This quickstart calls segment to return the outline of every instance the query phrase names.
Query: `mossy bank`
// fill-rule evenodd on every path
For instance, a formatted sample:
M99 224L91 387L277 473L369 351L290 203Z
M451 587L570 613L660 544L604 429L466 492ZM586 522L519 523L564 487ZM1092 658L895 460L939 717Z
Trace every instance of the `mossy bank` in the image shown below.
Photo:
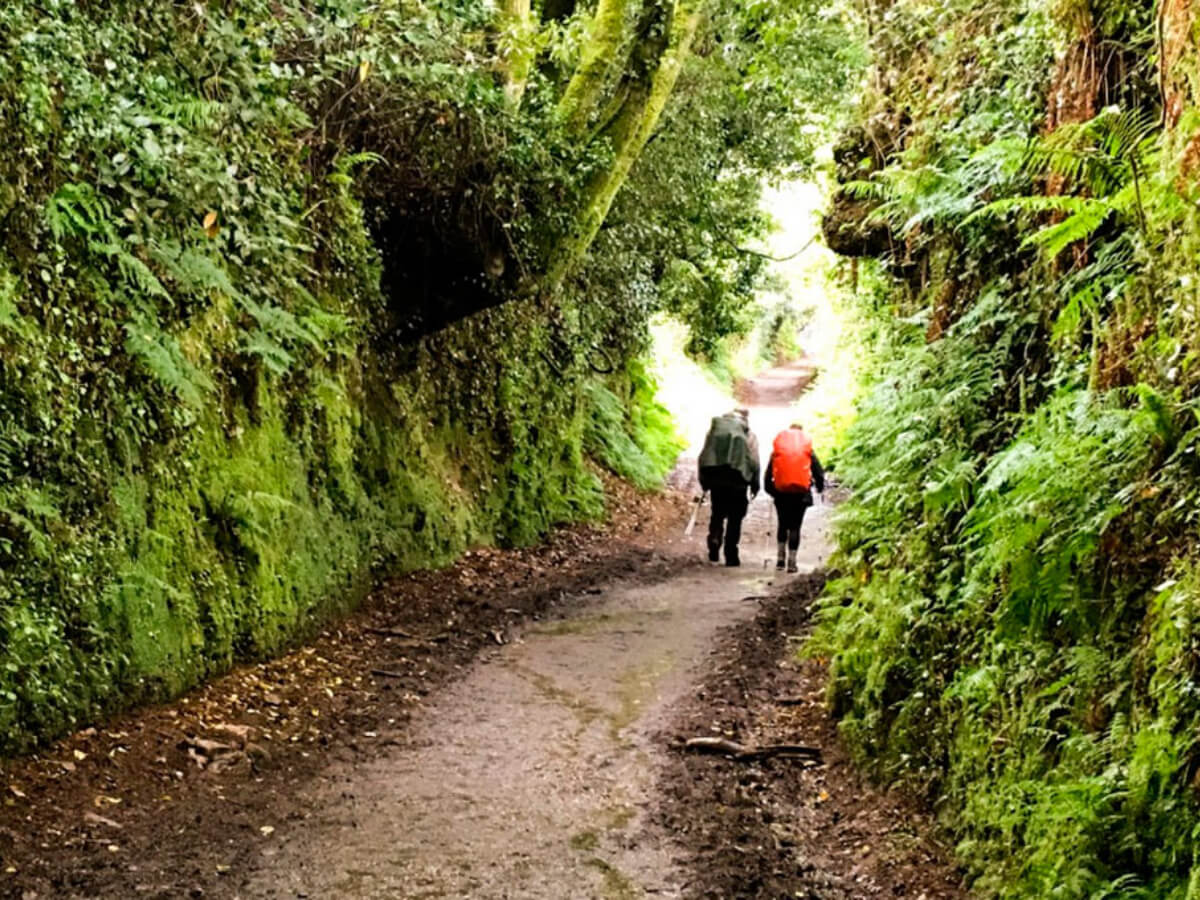
M1196 515L1200 476L1197 468L1196 213L1196 3L908 1L871 5L885 15L873 41L878 67L857 122L835 151L841 184L825 226L832 246L860 260L857 285L863 332L880 336L876 364L835 467L852 492L838 525L839 553L812 652L832 658L831 702L853 747L881 776L918 786L935 805L980 898L1196 898L1200 893Z
M530 543L556 524L601 517L605 499L588 457L652 487L674 455L670 423L653 403L653 386L635 362L637 328L590 361L569 293L551 307L495 271L495 250L473 214L542 164L506 160L524 141L490 72L450 66L455 54L481 40L483 16L331 4L321 9L251 2L214 7L15 3L0 10L0 181L0 753L15 753L121 706L175 694L240 660L277 653L355 603L376 573L441 565L474 543ZM367 129L376 106L408 99L417 111L375 146L411 138L410 157L389 159L344 134L331 145L329 107L347 84L364 95L338 127ZM530 187L526 207L509 209L511 247L537 253L520 231L537 215ZM477 128L450 128L468 100L490 118ZM416 222L428 233L403 254L388 242ZM465 162L463 144L487 137L496 147ZM440 166L417 183L402 184L424 166ZM470 166L478 191L461 182Z

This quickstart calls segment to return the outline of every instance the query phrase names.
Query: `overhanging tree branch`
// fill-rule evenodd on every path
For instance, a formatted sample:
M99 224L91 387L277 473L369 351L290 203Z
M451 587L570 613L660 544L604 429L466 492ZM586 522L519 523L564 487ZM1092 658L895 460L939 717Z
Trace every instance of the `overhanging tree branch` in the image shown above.
M702 17L702 0L674 0L668 8L665 23L665 44L659 49L654 46L663 40L664 33L653 27L646 29L643 38L630 54L631 61L643 56L641 76L630 81L630 90L622 106L603 133L613 146L614 160L611 166L595 175L586 189L583 207L571 232L558 248L547 274L547 286L552 292L590 247L603 224L617 194L626 181L635 162L654 133L688 56Z
M797 258L807 251L816 242L816 236L811 238L797 251L787 256L777 257L766 253L741 246L719 228L714 225L710 228L717 238L739 254L754 256L771 262L780 263L788 262Z

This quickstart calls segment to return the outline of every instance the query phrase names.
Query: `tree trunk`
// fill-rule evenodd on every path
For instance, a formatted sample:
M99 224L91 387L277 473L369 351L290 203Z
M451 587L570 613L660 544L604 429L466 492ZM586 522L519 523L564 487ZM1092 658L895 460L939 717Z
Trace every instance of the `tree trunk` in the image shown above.
M500 48L501 68L507 100L514 109L520 107L532 69L535 53L533 40L536 28L531 6L531 0L502 0L500 11Z
M569 82L559 104L559 111L570 132L580 136L586 132L588 122L596 112L625 37L627 21L634 10L640 5L639 0L599 0L598 6L590 24L581 62Z
M626 181L633 166L651 137L673 92L701 20L701 0L675 0L666 23L667 42L654 63L647 65L645 74L631 85L621 107L601 133L613 144L614 160L609 168L593 177L585 192L584 204L574 228L555 254L547 280L550 289L554 290L588 250L603 224L619 191ZM647 41L652 43L655 29L651 28ZM645 48L635 48L635 54Z

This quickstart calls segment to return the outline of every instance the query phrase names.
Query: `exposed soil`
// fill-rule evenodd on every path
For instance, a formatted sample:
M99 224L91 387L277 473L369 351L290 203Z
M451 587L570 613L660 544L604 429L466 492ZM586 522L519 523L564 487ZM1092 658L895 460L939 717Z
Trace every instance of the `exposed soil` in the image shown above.
M659 777L659 821L674 838L689 875L683 896L690 898L804 898L808 900L844 900L881 896L948 900L965 897L958 872L947 862L949 854L931 838L932 826L922 809L910 799L866 784L847 756L822 702L827 671L819 661L798 659L797 649L809 632L811 608L825 581L822 573L814 573L763 600L757 617L729 629L717 642L702 685L674 713L661 741L676 748ZM816 768L788 758L748 763L721 756L698 755L682 749L685 741L698 736L721 736L745 746L800 744L821 747L824 764Z
M776 576L772 509L764 497L752 506L743 534L742 569L702 564L706 513L691 538L682 538L692 477L684 467L666 496L645 497L613 483L616 513L606 528L566 530L535 551L476 550L451 569L394 579L376 591L358 614L286 658L241 669L170 706L140 711L0 769L0 897L459 898L775 897L958 896L914 808L863 787L843 755L819 699L824 673L791 654L821 576ZM746 740L798 739L822 747L825 767L804 772L791 762L742 763L680 755L674 741L714 730ZM808 367L791 365L741 386L762 444L789 421L789 402L812 376ZM829 506L817 505L806 520L800 571L819 574L826 556ZM803 701L781 709L774 702L785 693Z

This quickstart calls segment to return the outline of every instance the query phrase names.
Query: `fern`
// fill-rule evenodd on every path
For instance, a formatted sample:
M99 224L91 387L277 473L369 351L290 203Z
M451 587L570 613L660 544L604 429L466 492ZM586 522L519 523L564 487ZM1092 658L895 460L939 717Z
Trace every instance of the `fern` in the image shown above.
M57 506L45 489L28 484L16 484L0 489L0 521L6 519L24 538L32 554L38 559L49 559L54 544L46 526L50 523L60 521L61 515Z
M1055 258L1072 245L1089 241L1112 215L1121 212L1120 208L1103 200L1084 199L1073 214L1060 223L1046 227L1030 235L1023 243L1040 248L1048 258Z
M269 371L276 375L283 375L287 373L295 362L295 357L278 341L261 329L252 333L240 343L240 348L242 352L258 358Z
M963 227L983 219L1006 217L1014 213L1029 218L1050 214L1066 216L1062 221L1045 226L1027 237L1022 244L1039 248L1048 258L1056 257L1072 245L1088 243L1109 220L1135 225L1144 230L1146 221L1142 183L1155 149L1156 123L1141 111L1122 113L1106 111L1084 124L1066 126L1034 145L1025 162L1026 173L1035 178L1058 176L1067 188L1082 191L1084 195L1023 196L995 200L966 218Z
M150 246L150 257L163 267L173 280L185 291L214 292L236 299L240 295L226 269L208 256L194 249L182 247L175 242L162 242Z
M852 198L857 200L878 201L886 201L893 198L894 193L884 181L875 181L853 180L842 185L842 189Z
M206 397L213 389L212 381L187 359L175 339L162 331L153 323L141 318L125 325L126 336L125 345L126 351L141 363L148 372L168 390L172 392L191 407L198 408L204 404Z
M111 237L112 233L110 222L111 210L106 199L99 195L90 185L70 183L59 188L48 201L45 212L46 221L56 242L71 238Z
M200 98L179 98L168 104L162 110L162 120L177 123L192 132L215 131L221 127L223 121L224 107L221 103Z

